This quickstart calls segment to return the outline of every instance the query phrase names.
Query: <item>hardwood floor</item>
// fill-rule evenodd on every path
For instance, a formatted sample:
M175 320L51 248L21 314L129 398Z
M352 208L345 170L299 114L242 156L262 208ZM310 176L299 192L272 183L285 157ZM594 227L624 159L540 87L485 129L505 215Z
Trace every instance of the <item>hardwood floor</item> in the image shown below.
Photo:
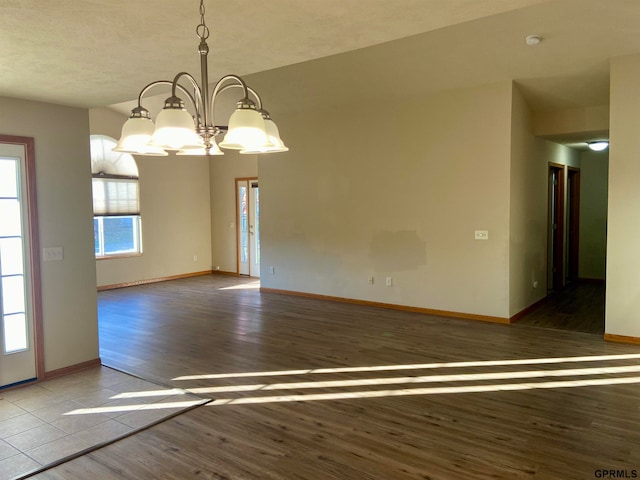
M562 291L550 294L541 306L516 322L522 325L528 325L546 328L565 330L603 335L605 319L605 283L591 283L579 283L565 287Z
M276 479L280 480L463 479L597 479L598 470L640 471L640 346L605 343L599 335L549 330L523 325L503 325L440 317L261 292L250 288L252 281L220 276L206 276L99 293L101 355L104 362L156 382L177 386L214 399L208 406L201 407L35 477L48 480L112 479Z

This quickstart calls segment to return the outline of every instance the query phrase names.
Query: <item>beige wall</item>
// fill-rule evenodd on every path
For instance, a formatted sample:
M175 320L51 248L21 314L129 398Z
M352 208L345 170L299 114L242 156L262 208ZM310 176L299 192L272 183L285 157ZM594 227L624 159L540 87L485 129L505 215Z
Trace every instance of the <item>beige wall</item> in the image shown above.
M607 230L608 183L609 151L605 150L601 152L585 151L581 153L580 187L581 191L580 206L580 222L579 273L579 278L605 280L606 262Z
M98 358L98 341L95 280L96 276L92 237L91 178L89 155L89 118L86 110L0 97L0 134L35 137L35 145L40 247L62 246L64 250L64 259L60 261L48 261L41 264L42 281L45 370L50 371Z
M236 214L235 189L235 178L241 178L258 177L258 165L256 155L241 155L233 151L226 150L225 155L211 157L210 163L211 205L212 247L212 263L214 270L219 270L225 272L237 272Z
M516 314L547 295L547 161L554 159L555 144L534 137L532 133L532 119L531 114L518 88L514 85L513 92L511 137L510 212L509 282L510 302L510 317Z
M533 117L533 130L535 135L549 137L560 135L574 134L578 132L581 134L591 132L595 135L602 132L604 139L609 128L609 105L602 105L567 109L559 111L547 111L537 112Z
M509 175L511 107L511 82L495 84L372 106L356 104L329 111L310 111L276 117L291 151L276 158L265 156L259 159L262 211L262 267L274 266L274 276L264 272L261 284L266 287L506 318L509 314ZM489 230L489 241L474 240L474 230ZM280 70L282 84L288 84L287 69ZM393 287L385 287L385 277L393 277ZM374 276L375 284L369 285L368 276Z
M640 224L638 220L640 209L640 163L637 156L640 151L640 70L640 55L626 57L614 58L611 63L611 111L609 167L609 194L608 215L606 312L605 317L605 331L610 334L640 337L640 322L638 315L640 308Z
M143 252L141 256L97 261L97 286L111 285L166 277L176 275L211 270L211 203L209 185L209 161L203 157L169 155L165 157L155 157L135 156L139 169L140 203L142 223ZM108 109L91 109L90 113L91 133L108 135L118 140L121 127L126 118Z

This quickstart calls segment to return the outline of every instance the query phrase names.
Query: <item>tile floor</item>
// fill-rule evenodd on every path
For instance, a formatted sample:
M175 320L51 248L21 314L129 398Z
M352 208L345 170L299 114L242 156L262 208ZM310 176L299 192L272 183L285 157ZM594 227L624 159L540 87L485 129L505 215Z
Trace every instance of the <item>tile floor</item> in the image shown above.
M0 392L0 479L19 478L28 473L82 451L127 435L188 408L207 401L181 390L163 387L103 366L17 389Z

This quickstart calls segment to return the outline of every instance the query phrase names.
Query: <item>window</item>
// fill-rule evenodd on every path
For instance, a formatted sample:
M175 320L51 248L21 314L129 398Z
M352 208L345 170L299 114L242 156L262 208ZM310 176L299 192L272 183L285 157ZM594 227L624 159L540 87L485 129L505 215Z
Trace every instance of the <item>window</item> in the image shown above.
M112 152L117 143L114 139L101 135L92 135L90 140L91 144L92 182L94 221L94 249L96 258L107 258L111 256L132 255L140 254L142 250L139 204L138 170L135 161L131 155L123 153Z
M140 215L133 216L103 217L94 217L94 248L96 257L103 257L111 255L136 254L141 252L139 243L140 237Z
M21 213L23 211L21 194L20 163L20 158L0 158L0 227L0 315L3 327L0 338L4 339L4 353L8 354L27 350L29 346L28 341L26 310L26 287L24 261L24 236Z

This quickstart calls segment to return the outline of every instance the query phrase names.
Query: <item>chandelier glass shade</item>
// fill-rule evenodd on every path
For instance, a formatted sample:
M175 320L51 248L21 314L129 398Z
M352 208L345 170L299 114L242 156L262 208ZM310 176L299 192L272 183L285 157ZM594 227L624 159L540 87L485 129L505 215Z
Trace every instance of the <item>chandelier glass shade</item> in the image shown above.
M200 23L195 29L200 40L198 51L200 56L201 78L200 84L187 72L179 72L172 81L164 80L154 81L143 88L138 97L138 103L123 126L121 137L114 151L143 155L167 155L169 151L175 151L177 155L223 155L221 148L236 150L243 154L284 152L288 150L280 138L278 129L267 111L263 109L261 97L237 75L225 75L215 85L210 96L209 92L207 55L210 50L206 42L210 33L204 19L204 0L200 0ZM217 125L214 120L216 96L230 89L240 89L243 95L229 119L227 125ZM171 86L171 96L165 100L164 109L158 114L155 125L148 111L142 105L142 98L150 90L158 85ZM194 117L185 109L184 96L195 111ZM224 138L217 145L215 137L223 134Z
M288 149L280 139L278 127L268 115L264 118L265 130L267 137L267 143L253 148L244 148L239 152L242 154L267 153L272 153L288 151Z
M268 141L265 122L262 115L255 108L255 104L249 100L248 104L243 101L238 102L237 108L231 116L229 120L228 132L219 146L223 148L233 149L241 151L245 149L254 148L261 145L266 145Z

